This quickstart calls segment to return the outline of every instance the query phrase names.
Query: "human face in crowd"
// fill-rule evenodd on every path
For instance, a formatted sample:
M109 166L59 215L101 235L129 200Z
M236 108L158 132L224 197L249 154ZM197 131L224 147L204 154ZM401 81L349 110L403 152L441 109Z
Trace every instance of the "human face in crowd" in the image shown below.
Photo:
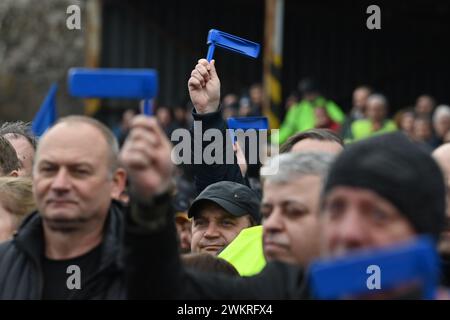
M136 114L136 112L135 111L131 109L127 109L123 114L122 119L122 129L124 130L128 130L130 129L132 120Z
M434 123L434 129L436 133L437 136L443 138L450 129L450 117L445 115L441 115Z
M235 217L216 204L211 202L206 202L199 210L198 214L195 214L193 218L192 231L191 251L195 253L203 252L215 255L219 254L229 243L237 237L242 229L252 226L248 215L239 217Z
M260 105L262 102L262 95L263 97L262 87L259 85L254 85L250 88L249 92L250 98L252 103L256 105Z
M369 99L367 102L367 107L366 114L367 118L375 122L378 122L383 121L386 115L386 106L381 100L377 99Z
M0 203L0 243L9 239L13 233L16 228L17 227L15 221L14 223L13 213L11 212Z
M414 138L419 141L425 141L431 138L432 134L431 123L429 120L419 118L415 120L414 125Z
M366 88L358 88L354 90L353 95L353 107L358 110L362 112L364 112L366 106L367 100L370 94L370 90Z
M411 112L406 112L401 116L400 125L400 129L406 133L406 134L411 135L413 134L414 122L414 114Z
M16 151L17 155L22 167L18 172L18 176L26 176L30 177L32 173L33 160L35 155L35 151L33 147L26 137L19 135L14 136L13 134L5 134L5 138L9 141Z
M314 109L315 117L316 118L315 125L316 128L322 128L328 126L331 120L329 118L327 110L323 107L318 107Z
M445 229L442 234L441 239L439 246L439 251L445 254L450 254L450 144L445 144L438 148L433 152L433 157L438 163L442 170L444 174L445 179L447 188L447 205L446 216L447 224Z
M268 261L278 260L288 263L297 264L303 266L308 265L310 261L319 255L319 201L321 185L321 177L313 175L306 175L287 183L264 182L263 196L261 210L263 218L263 241L264 255Z
M189 253L191 250L192 229L192 225L191 221L182 217L177 217L175 221L176 223L177 233L179 238L180 244L179 242L181 254L182 253Z
M165 127L169 125L171 121L171 117L169 109L166 107L159 107L156 112L156 117L158 121L159 124L163 127Z
M356 249L377 248L412 239L416 234L411 224L398 210L394 205L374 192L366 189L343 186L337 186L330 190L325 198L321 217L322 221L322 241L324 256L338 256L349 252Z
M298 97L295 95L291 94L291 95L287 97L285 105L285 109L288 110L292 107L298 103Z
M38 209L44 220L44 227L55 232L68 232L82 230L104 222L112 197L119 194L124 177L119 175L118 171L111 173L109 163L107 142L98 129L89 124L78 122L74 123L60 123L55 126L41 139L36 156L33 178L33 190Z
M433 98L427 95L423 95L417 98L415 109L416 113L420 115L428 115L432 113L434 106L434 102Z
M227 119L231 117L235 117L237 114L236 110L234 108L230 106L225 106L227 107L223 107L222 110L223 118L226 119Z
M223 97L222 104L224 106L229 106L239 102L238 99L237 95L233 94L228 94Z
M241 98L239 102L239 104L238 115L244 117L249 115L251 111L250 100L247 98Z
M186 121L187 117L186 117L187 115L186 110L181 107L176 107L174 110L174 119L180 123Z
M337 154L343 151L343 147L338 143L334 141L322 140L308 138L299 141L295 143L290 152L325 152L333 154Z

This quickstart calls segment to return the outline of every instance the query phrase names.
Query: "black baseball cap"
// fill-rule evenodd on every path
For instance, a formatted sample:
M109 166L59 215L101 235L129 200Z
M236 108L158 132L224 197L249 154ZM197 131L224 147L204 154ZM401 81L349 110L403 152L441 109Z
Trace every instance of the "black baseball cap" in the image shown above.
M198 212L199 205L207 201L210 201L218 205L233 216L240 217L246 215L250 215L259 224L261 217L259 209L260 205L260 200L257 194L247 186L239 183L228 181L221 181L210 185L202 191L199 195L193 202L188 212L189 219L191 218Z

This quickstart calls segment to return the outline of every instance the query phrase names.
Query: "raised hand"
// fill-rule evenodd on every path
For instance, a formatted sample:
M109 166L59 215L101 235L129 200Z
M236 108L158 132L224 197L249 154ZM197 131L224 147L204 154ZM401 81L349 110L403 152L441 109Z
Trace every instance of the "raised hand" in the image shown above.
M167 191L171 185L172 177L174 166L171 160L171 151L172 147L170 142L157 123L155 118L139 115L133 119L130 132L122 149L120 156L121 163L127 171L130 182L131 191L134 196L144 200L163 193Z
M203 114L217 111L220 103L220 80L218 77L215 67L215 60L213 60L209 63L206 59L200 59L191 74L191 76L188 82L188 87L191 100L197 112Z

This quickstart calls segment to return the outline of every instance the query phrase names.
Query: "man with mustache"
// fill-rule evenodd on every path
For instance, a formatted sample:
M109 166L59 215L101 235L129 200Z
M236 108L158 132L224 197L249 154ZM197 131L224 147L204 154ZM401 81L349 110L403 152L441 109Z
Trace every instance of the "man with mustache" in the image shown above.
M239 183L228 181L223 181L212 184L202 191L192 204L188 212L189 217L193 219L192 224L192 231L191 252L203 252L215 255L219 254L243 229L253 226L260 222L259 201L257 194L248 187Z
M326 175L335 156L327 153L289 153L280 155L277 160L279 168L277 174L263 176L263 196L261 208L263 219L263 248L266 261L280 261L298 265L306 268L311 261L319 256L320 252L319 242L320 226L320 206L319 202L323 179ZM267 165L273 165L274 160Z
M41 139L37 149L33 171L33 190L38 210L29 216L22 225L12 240L0 245L0 299L118 299L124 297L123 272L120 255L120 247L123 222L122 207L111 199L118 197L124 188L125 180L125 171L118 166L118 144L111 131L98 121L82 116L70 116L59 120Z

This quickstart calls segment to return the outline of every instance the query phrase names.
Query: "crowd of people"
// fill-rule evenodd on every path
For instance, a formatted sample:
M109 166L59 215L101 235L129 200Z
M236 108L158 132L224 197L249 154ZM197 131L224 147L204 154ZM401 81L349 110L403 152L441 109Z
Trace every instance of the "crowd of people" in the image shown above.
M257 83L250 88L249 98L229 94L220 98L220 78L213 61L201 59L193 69L187 85L193 109L157 107L154 117L139 115L134 110L126 110L119 126L112 130L93 118L82 116L70 116L59 119L39 140L32 135L28 124L19 121L3 123L0 130L0 299L316 299L308 272L312 264L323 259L331 260L399 245L426 236L431 239L439 256L439 278L435 285L435 299L449 299L446 287L450 285L450 106L436 105L434 99L427 95L420 96L414 107L400 110L391 121L388 117L389 99L367 86L358 86L353 93L353 105L347 116L336 103L323 96L313 81L304 79L299 86L300 95L291 95L288 100L288 110L279 131L271 136L271 143L280 145L279 153L251 168L238 144L232 147L235 153L232 163L223 160L216 163L191 163L176 167L172 161L171 133L178 128L190 129L193 122L201 122L203 132L214 127L227 136L227 118L233 116L262 116L262 88ZM422 294L399 282L398 287L375 296L379 298L421 298ZM192 144L192 155L209 147L214 142L210 140ZM368 297L365 291L353 293L352 298ZM227 148L228 139L223 139L222 148ZM75 265L81 272L69 271Z

